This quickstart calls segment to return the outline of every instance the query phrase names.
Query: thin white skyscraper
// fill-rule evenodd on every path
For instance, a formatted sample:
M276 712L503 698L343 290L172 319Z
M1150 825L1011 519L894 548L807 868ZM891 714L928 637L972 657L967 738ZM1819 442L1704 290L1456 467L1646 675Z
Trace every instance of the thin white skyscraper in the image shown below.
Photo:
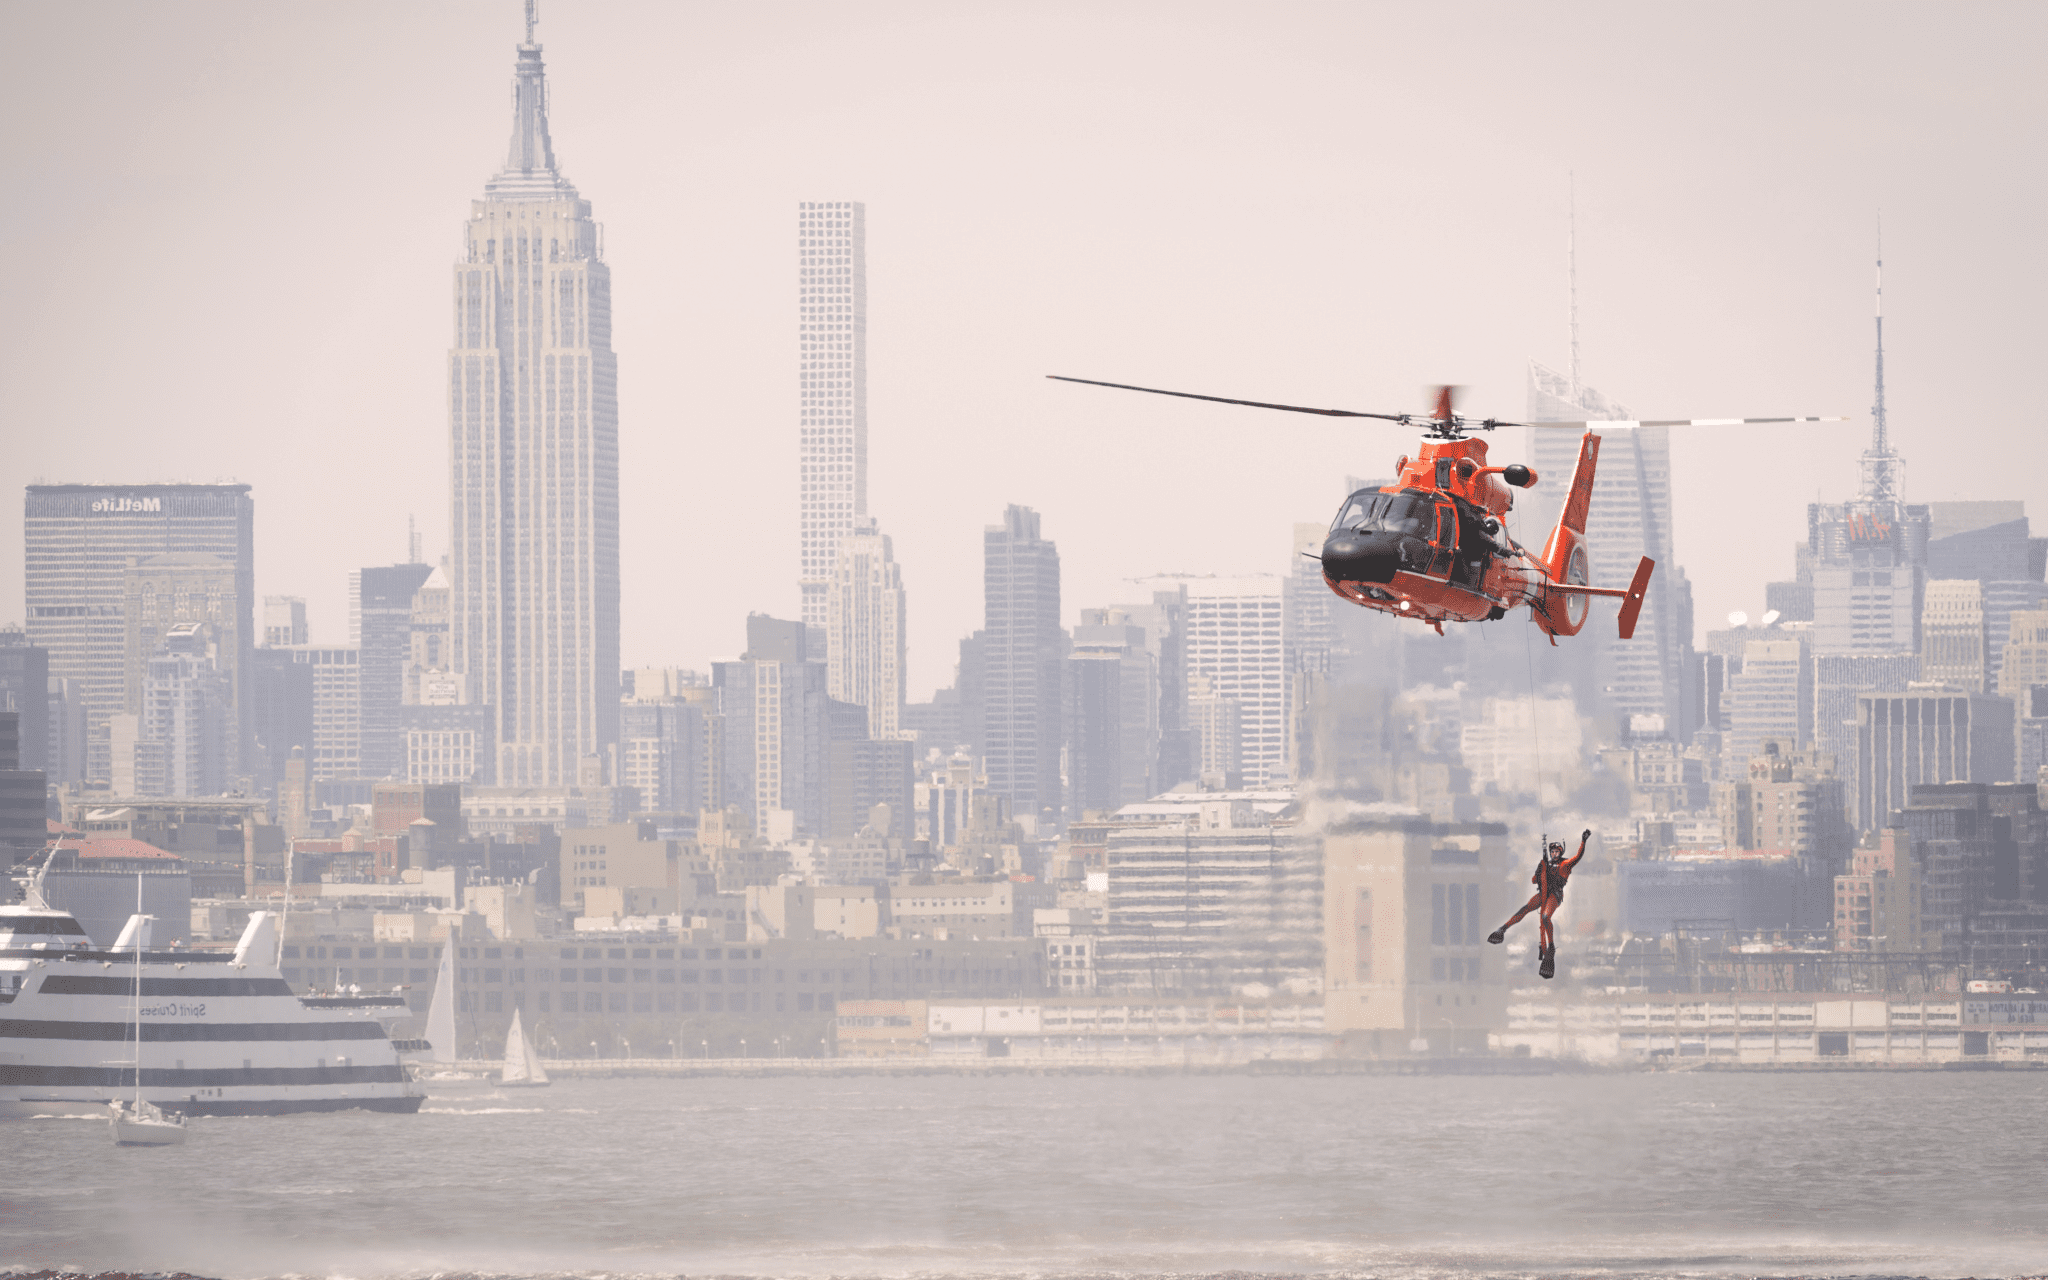
M804 202L799 205L799 492L801 620L818 635L826 634L829 584L838 563L839 542L854 528L855 519L866 515L865 212L860 202Z
M453 346L450 352L452 640L467 698L491 706L496 716L497 783L512 786L574 784L583 758L603 753L617 738L619 654L619 559L616 364L610 345L610 280L591 209L557 167L549 138L543 66L528 5L526 39L517 50L513 130L507 163L473 204L453 282Z
M828 692L834 700L859 704L867 708L869 737L880 740L897 738L902 722L906 644L905 596L890 537L880 533L874 519L862 517L839 544L837 561L827 589L827 642Z

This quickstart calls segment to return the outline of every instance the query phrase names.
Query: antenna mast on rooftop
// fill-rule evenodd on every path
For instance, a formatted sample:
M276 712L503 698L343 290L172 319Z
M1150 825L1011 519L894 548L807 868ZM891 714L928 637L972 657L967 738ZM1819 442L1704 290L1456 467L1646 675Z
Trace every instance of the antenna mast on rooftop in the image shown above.
M1569 303L1569 374L1572 402L1578 405L1581 392L1579 334L1576 301L1575 172L1568 175L1568 281Z
M1882 236L1880 215L1878 223L1875 310L1875 380L1871 444L1862 457L1862 500L1874 503L1897 503L1902 501L1902 478L1903 462L1890 446L1884 388L1884 359L1882 339Z

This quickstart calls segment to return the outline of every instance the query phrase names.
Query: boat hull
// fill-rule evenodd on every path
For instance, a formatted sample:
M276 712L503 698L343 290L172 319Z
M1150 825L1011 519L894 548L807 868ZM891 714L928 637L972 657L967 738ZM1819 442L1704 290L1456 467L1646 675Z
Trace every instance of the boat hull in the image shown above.
M149 1123L118 1119L112 1122L116 1147L148 1147L178 1145L184 1143L186 1132L182 1125L173 1123Z

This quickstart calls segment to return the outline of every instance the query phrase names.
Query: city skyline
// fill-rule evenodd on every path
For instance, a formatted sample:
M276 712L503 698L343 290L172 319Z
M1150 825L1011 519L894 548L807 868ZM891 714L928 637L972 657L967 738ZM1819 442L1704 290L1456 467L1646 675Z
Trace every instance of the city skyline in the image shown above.
M1967 461L1939 447L1953 422L2019 432L1993 371L2023 367L2040 323L2010 300L2031 295L2043 260L2009 213L2038 204L2039 174L2004 165L1989 117L2038 129L2037 88L2000 69L2039 29L2007 10L1939 26L1920 18L1839 26L1802 15L1735 87L1765 83L1826 40L1933 77L1993 86L1983 104L1929 103L1873 77L1846 118L1818 86L1776 101L1798 146L1736 147L1742 114L1708 119L1658 94L1641 122L1597 121L1560 157L1557 104L1493 142L1498 96L1434 124L1407 111L1410 72L1396 73L1390 129L1367 137L1298 122L1330 110L1294 70L1354 36L1424 43L1443 34L1420 15L1275 21L1249 74L1272 104L1211 129L1208 79L1111 56L1136 47L1151 10L1102 20L1103 55L1057 55L1100 142L1083 139L1076 115L1012 111L1048 73L1030 64L1077 35L1068 16L1049 18L981 76L952 122L916 123L878 74L947 40L985 35L979 20L904 7L914 37L893 48L865 23L825 16L826 30L859 55L826 63L744 17L724 15L679 41L663 13L557 5L546 15L579 176L607 196L608 257L632 256L636 412L626 446L646 462L623 477L624 664L704 665L747 610L794 615L787 432L787 210L805 193L857 192L890 215L868 245L891 302L871 323L879 395L874 489L912 585L966 580L989 509L1028 503L1063 532L1067 617L1123 597L1120 580L1156 572L1273 573L1292 522L1327 519L1335 475L1377 473L1412 442L1396 433L1272 425L1224 408L1120 404L1036 381L1042 372L1119 375L1198 390L1400 410L1436 377L1472 383L1466 404L1514 412L1527 359L1563 362L1564 167L1578 170L1580 289L1587 377L1648 413L1859 412L1868 396L1868 219L1882 205L1891 247L1892 439L1912 463L1915 500L1983 496L2044 501L2037 476L1984 496ZM444 348L446 233L460 176L503 142L503 42L519 34L510 5L435 15L290 16L226 9L175 25L138 10L133 42L108 45L103 68L52 57L4 92L66 105L60 124L9 140L42 203L5 214L10 235L58 248L24 263L37 326L9 348L4 408L13 421L48 423L5 478L142 480L230 471L257 487L260 593L307 597L316 643L341 644L346 569L401 559L404 515L419 513L432 562L447 545L435 425L446 389L420 352ZM42 334L68 332L82 313L47 271L88 228L146 215L175 230L196 184L245 208L253 262L369 225L390 249L316 315L231 262L194 278L128 230L99 245L135 298L183 296L203 319L175 333L112 316L99 344L133 355L135 379L70 378L62 400L23 370L65 362ZM1741 559L1797 541L1804 503L1850 497L1855 476L1832 462L1866 435L1856 422L1799 436L1673 443L1674 509L1701 630L1762 600ZM1430 224L1369 193L1439 172L1436 154L1488 157L1526 203ZM151 69L166 50L209 47L224 64L311 42L313 63L220 77L275 102L275 120L218 128L225 91L167 86ZM928 586L911 621L909 697L943 686L977 604ZM209 331L263 352L193 420L183 401L132 397L208 363L185 344ZM1796 171L1809 205L1729 216L1679 198L1710 178L1772 181ZM1183 200L1195 173L1264 166L1319 175L1302 205L1234 193ZM112 122L142 92L185 166L160 181L152 148L117 141ZM1747 491L1756 523L1728 535L1724 494L1749 481L1733 458L1766 447L1785 462ZM1240 20L1209 10L1176 36L1203 66L1244 33ZM1159 130L1107 87L1133 78L1202 126ZM1930 112L1881 180L1864 177L1874 136L1909 112ZM16 26L27 47L78 48L66 14L23 13ZM629 123L650 120L687 152L685 165L645 165ZM1603 39L1589 20L1513 31L1541 50ZM765 166L733 151L734 122L790 145ZM390 172L374 201L329 183L336 164ZM1968 211L1932 198L1959 164L1985 179ZM1719 37L1670 50L1683 74L1706 74ZM1114 482L1142 460L1155 481L1136 507ZM1486 35L1464 53L1480 69L1508 58L1503 36ZM79 155L129 180L137 201L76 170ZM646 58L685 46L688 76L656 77ZM383 88L366 100L331 89L369 67ZM0 595L13 598L19 556L0 556ZM1215 505L1222 520L1177 520L1189 501ZM1128 173L1105 167L1152 136ZM673 476L719 478L672 497ZM192 439L219 439L218 457L191 454ZM81 111L88 88L113 116Z

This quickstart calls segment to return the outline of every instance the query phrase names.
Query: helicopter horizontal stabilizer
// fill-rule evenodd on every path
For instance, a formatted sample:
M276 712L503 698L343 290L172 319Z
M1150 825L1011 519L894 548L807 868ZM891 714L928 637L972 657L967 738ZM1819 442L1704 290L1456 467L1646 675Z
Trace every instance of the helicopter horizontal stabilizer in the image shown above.
M1588 585L1560 582L1552 582L1546 587L1550 594L1609 597L1623 601L1618 617L1620 639L1631 639L1646 595L1655 562L1647 557L1642 557L1628 589L1594 587Z

